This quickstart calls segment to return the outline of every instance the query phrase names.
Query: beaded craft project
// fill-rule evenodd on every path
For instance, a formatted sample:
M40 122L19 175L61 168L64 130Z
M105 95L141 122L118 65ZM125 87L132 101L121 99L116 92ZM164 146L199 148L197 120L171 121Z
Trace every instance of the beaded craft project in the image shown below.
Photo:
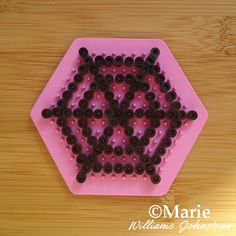
M32 109L31 116L37 128L69 188L75 194L142 195L162 195L167 192L204 125L207 119L207 112L165 43L161 40L149 39L76 39L70 47L39 98Z

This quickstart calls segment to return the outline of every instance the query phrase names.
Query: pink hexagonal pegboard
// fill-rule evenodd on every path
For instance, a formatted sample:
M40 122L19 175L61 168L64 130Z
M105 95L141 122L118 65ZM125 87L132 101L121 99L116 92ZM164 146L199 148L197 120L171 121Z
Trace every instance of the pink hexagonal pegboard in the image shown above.
M159 196L166 193L174 180L202 129L207 119L207 112L185 75L167 46L161 39L123 39L83 38L74 40L34 105L31 113L31 117L38 131L45 143L53 159L71 192L77 194L122 195L136 195ZM126 110L119 107L111 111L117 114L114 118L120 125L113 127L113 135L106 140L106 145L102 147L102 151L109 144L112 148L121 147L123 155L116 151L119 155L102 153L96 155L96 162L101 163L104 169L104 163L110 163L113 169L117 162L126 167L125 172L119 173L105 169L98 173L92 168L93 164L78 164L77 157L83 153L86 157L95 150L93 145L87 143L87 133L77 124L82 117L73 115L68 118L63 118L76 138L81 150L77 153L73 151L67 140L67 136L62 134L60 125L57 117L53 116L48 119L44 119L41 114L42 110L46 108L51 110L57 106L57 102L73 80L75 75L81 72L84 61L79 55L78 50L82 47L86 47L94 62L97 55L110 56L115 57L119 55L123 58L129 57L131 65L129 63L121 66L100 66L98 72L90 71L86 74L86 66L83 78L76 87L66 105L69 110L75 111L87 90L91 90L91 83L97 79L97 73L104 75L111 74L114 81L102 88L102 82L97 80L98 90L93 91L93 97L87 106L92 110L92 117L87 119L90 135L96 137L96 143L103 133L105 128L111 124L110 118L105 115L101 117L94 117L96 108L105 113L112 102L104 98L104 92L112 91L119 104L130 90L134 95L134 99L130 100L128 109L135 111L134 117L126 121ZM132 146L132 154L127 154L126 149L131 139L124 132L125 122L131 127L140 144L142 136L147 137L147 128L155 127L155 132L148 137L148 144L143 145L143 151L136 146ZM178 97L174 100L181 103L181 110L187 113L191 110L197 111L198 116L196 120L186 119L184 115L180 120L180 111L173 108L173 103L166 100L166 95L170 90L175 92ZM144 173L136 173L136 166L139 161L145 155L151 158L157 153L161 158L160 164L144 164L145 169ZM147 59L152 48L159 48L160 54L154 64L160 71L153 71L153 62L149 65ZM171 143L163 145L169 127L174 127L178 134L171 139ZM151 165L155 167L155 175L160 177L158 185L149 180ZM82 175L85 167L92 170L86 171L86 182L80 183L76 180L78 173L82 170ZM155 93L155 101L159 101L160 107L153 109L154 102L147 98L148 92ZM141 68L132 64L136 57L142 57L145 61ZM127 74L135 75L135 80L130 83L125 83ZM171 87L164 88L163 82L160 78L164 79ZM126 165L127 163L132 164L135 169L130 171ZM140 72L144 81L139 82L137 78ZM181 127L176 127L176 120L181 121ZM165 116L160 118L160 110L164 112ZM164 147L164 153L158 152ZM143 68L148 65L148 72ZM138 114L137 109L143 110ZM121 74L121 81L117 77ZM147 114L151 114L149 119ZM160 122L160 127L156 122ZM105 80L104 84L109 83ZM134 90L136 87L141 89Z

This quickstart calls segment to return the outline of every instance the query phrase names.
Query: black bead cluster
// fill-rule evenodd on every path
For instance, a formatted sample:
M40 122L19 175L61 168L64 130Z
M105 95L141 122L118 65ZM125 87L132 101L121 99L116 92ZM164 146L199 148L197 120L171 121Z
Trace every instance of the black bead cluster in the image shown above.
M56 124L61 128L62 135L66 136L66 141L71 147L72 152L77 155L76 161L81 168L76 178L79 183L85 182L88 173L91 171L98 173L102 171L107 174L114 172L118 174L123 172L128 175L135 173L141 176L145 171L150 177L151 181L155 184L159 183L161 179L156 170L155 166L160 164L162 156L166 153L166 149L172 145L172 138L176 136L178 130L182 125L183 119L196 120L198 115L194 110L187 113L183 110L180 102L176 100L177 96L176 92L172 90L169 82L167 82L164 75L160 73L160 67L155 64L156 60L160 53L159 48L152 48L149 55L145 59L142 57L129 57L115 56L117 57L108 56L104 57L99 55L93 59L86 48L83 47L79 49L79 55L83 60L83 64L79 65L78 71L74 76L73 81L69 83L67 89L62 93L62 97L57 102L57 106L52 109L44 109L42 112L42 117L49 118L53 116L57 118ZM145 154L145 146L149 145L149 140L156 135L156 128L160 127L161 121L164 117L170 119L170 127L163 138L152 156ZM68 106L69 101L79 85L83 82L85 73L93 74L95 80L90 83L88 90L84 92L83 98L79 101L78 106L72 111ZM131 163L123 164L119 162L113 165L109 162L102 164L97 158L101 153L110 154L114 153L118 158L124 154L129 155L135 154L139 156L139 162L133 166ZM92 152L87 155L83 153L81 145L77 142L77 138L72 133L67 121L72 116L78 120L78 125L82 130L83 136L87 138L87 143L92 146ZM155 75L155 81L159 86L161 92L165 94L165 98L170 104L169 111L164 111L160 109L160 104L156 97L155 93L149 91L150 85L144 80L147 74ZM109 137L113 135L113 128L119 125L123 127L125 135L129 137L129 143L125 147L119 146L114 147L108 144ZM88 118L93 117L100 119L104 116L108 118L109 124L104 130L102 135L98 138L92 135L92 131L88 124ZM140 138L133 135L134 130L129 124L129 120L134 117L138 118L147 117L150 121L150 127L146 128L144 135ZM103 92L110 107L103 111L99 109L92 110L89 106L89 102L94 97L94 92L99 90ZM134 74L118 74L114 76L111 74L105 74L100 73L101 66L110 67L114 66L117 67L136 67L139 71ZM109 90L109 85L114 82L117 83L125 83L129 85L129 89L125 94L123 100L120 102L114 98L114 93ZM129 108L131 102L138 91L145 92L145 99L149 102L149 106L146 110L139 108L134 111Z

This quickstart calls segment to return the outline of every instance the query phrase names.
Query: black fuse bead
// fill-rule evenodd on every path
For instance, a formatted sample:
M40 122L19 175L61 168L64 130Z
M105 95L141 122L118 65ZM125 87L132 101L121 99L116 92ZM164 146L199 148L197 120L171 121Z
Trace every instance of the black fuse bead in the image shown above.
M105 77L105 81L109 84L113 82L113 78L112 74L106 74Z
M159 154L155 153L151 158L151 163L155 165L157 165L161 163L161 158Z
M129 121L125 118L121 118L119 121L119 125L123 127L127 127L126 126L128 122Z
M72 135L69 135L66 140L68 144L72 145L76 144L77 140L76 136Z
M150 55L145 59L145 61L148 66L152 66L155 62L156 58L154 56Z
M167 137L163 139L161 143L162 143L162 146L166 147L170 147L172 143L171 139Z
M155 175L152 175L150 179L152 180L150 181L154 184L156 184L160 183L161 179L161 177L157 174L153 174Z
M86 154L82 153L81 153L77 156L76 160L77 164L81 164L85 162L87 158Z
M84 183L86 180L86 173L82 171L81 171L77 174L76 179L78 183Z
M166 116L166 112L162 110L159 110L158 112L158 116L160 119L164 119Z
M187 119L192 120L196 120L198 116L198 113L195 111L192 110L188 112L187 115Z
M126 57L124 61L124 65L128 67L131 67L134 63L134 59L131 57Z
M152 101L150 105L150 108L154 110L158 110L160 107L160 102L156 100L157 101Z
M68 108L64 108L62 111L63 115L64 116L68 118L69 117L72 115L72 110Z
M93 64L93 60L91 56L86 56L84 59L85 66L86 65L88 65L89 66Z
M128 119L124 118L121 118L119 121L119 125L123 127L126 127L129 122Z
M66 119L65 118L59 117L58 119L57 117L57 122L56 122L59 127L62 127L66 125Z
M138 83L141 82L145 81L144 80L144 76L140 74L136 74L135 79Z
M176 111L180 110L181 108L181 103L178 101L173 101L170 105L171 109L175 110Z
M83 98L83 99L80 100L78 104L81 109L83 109L87 108L89 104L88 100Z
M133 173L134 172L134 168L132 164L130 163L126 163L124 166L124 170L125 174L129 175Z
M135 110L135 116L138 118L140 118L144 116L144 110L141 108L139 108Z
M165 76L162 74L157 74L155 78L156 83L161 85L165 80Z
M161 146L159 146L156 151L160 156L163 156L166 152L166 151L165 147Z
M168 110L166 113L167 118L171 119L175 118L176 114L176 112L172 110Z
M118 119L114 118L111 118L109 121L109 125L113 127L117 126L119 122Z
M89 71L92 75L96 75L98 72L98 66L95 64L91 64L89 67Z
M103 117L103 113L102 110L98 109L96 109L93 113L95 118L97 119L101 119Z
M149 101L151 101L155 99L155 94L153 92L149 92L145 94L145 98Z
M150 87L149 83L145 82L140 85L140 90L144 92L147 92L150 88Z
M112 145L109 145L109 144L105 146L104 149L104 153L109 155L113 153L113 149Z
M99 144L95 144L93 147L93 151L96 155L100 155L103 151L104 147L103 149L103 145Z
M81 171L86 172L84 173L89 173L91 171L92 167L91 163L87 160L83 162L81 167Z
M145 165L145 170L148 175L154 175L156 170L154 166L150 164L146 166Z
M116 109L114 112L115 116L120 118L121 117L123 113L121 109Z
M52 114L56 117L61 117L63 114L62 109L58 107L56 107L52 109Z
M107 92L109 89L109 85L106 83L100 83L99 86L100 90L104 92Z
M41 113L42 117L45 118L50 118L53 114L51 110L49 109L43 109Z
M83 82L84 78L82 74L78 73L74 75L74 82L77 84L79 84Z
M81 145L75 144L72 146L72 152L75 154L79 154L80 153L82 149Z
M89 145L93 145L97 143L97 138L94 136L91 136L87 137L87 142Z
M119 125L123 127L124 128L126 128L128 123L129 123L129 119L126 115L125 117L120 119L119 121ZM127 129L126 132L128 131L128 133L126 135L130 132L132 132L130 128L129 131Z
M114 132L112 127L110 126L108 127L106 127L103 132L103 134L107 137L109 137L113 135L113 131Z
M63 135L67 136L71 134L71 128L69 126L66 126L62 127L61 131Z
M113 57L112 56L109 56L105 57L105 66L110 67L113 65L114 61Z
M84 127L82 130L82 132L83 136L87 137L91 136L92 132L92 129L89 127Z
M85 108L83 111L83 115L87 118L88 118L92 117L93 113L92 109L88 108Z
M127 145L125 148L125 154L130 155L132 155L134 153L134 149L131 145Z
M72 92L76 91L77 87L77 84L74 82L72 82L68 84L68 90Z
M133 92L129 92L129 91L125 93L125 99L129 100L133 100L134 98L134 93Z
M177 96L176 92L172 91L171 91L167 93L165 97L167 101L171 102L174 101L177 97Z
M92 164L92 168L93 172L97 173L101 172L101 171L103 167L101 163L102 162L96 162Z
M130 89L130 91L128 92L133 92L134 93L140 90L140 85L141 87L140 83L136 82L138 83L135 83L131 84Z
M134 63L135 66L137 67L141 67L144 63L144 59L141 57L136 57Z
M135 79L133 74L126 74L125 77L125 82L128 84L132 84L134 82L134 78Z
M171 127L176 128L176 129L181 127L182 125L182 121L179 119L174 119L173 121L172 119L171 126Z
M177 134L177 133L176 129L172 128L169 128L166 132L166 136L171 138L176 136Z
M104 111L104 115L107 117L112 117L113 115L113 110L109 108L108 108Z
M72 92L67 90L62 93L62 97L64 101L69 101L70 100L72 96Z
M77 118L83 117L82 116L82 111L78 108L77 108L73 110L73 116Z
M140 156L140 160L143 164L147 164L150 163L150 159L151 160L149 156L146 154L144 154Z
M121 109L119 109L119 108L114 111L115 116L120 118L121 117L123 113Z
M150 54L156 57L157 58L160 54L160 50L157 48L155 47L151 49Z
M140 73L144 75L146 75L149 71L149 69L148 65L143 64L140 68Z
M160 72L160 67L158 65L154 65L152 66L151 66L149 70L150 72L150 74L157 76Z
M154 128L150 128L150 127L146 129L144 134L148 136L149 137L154 137L156 133L155 129Z
M176 115L177 117L178 118L182 120L185 119L187 114L186 113L184 110L179 110L181 111L178 111Z
M140 144L139 143L139 138L135 136L131 136L129 139L130 144L135 146L136 145Z
M150 118L152 118L154 114L154 113L151 109L147 109L145 112L145 117Z
M117 156L121 156L123 153L123 148L120 146L116 146L114 149L114 154Z
M95 64L98 66L104 65L105 63L104 57L103 57L100 55L99 55L95 57Z
M123 110L124 109L128 109L129 105L130 107L130 102L128 100L122 99L124 100L121 100L120 104L120 108Z
M91 154L88 154L87 158L89 162L94 163L96 160L97 162L97 156L93 153L89 153Z
M160 127L160 120L158 119L152 119L151 122L151 126L152 128L156 128Z
M144 147L142 146L138 146L134 148L134 152L138 155L140 155L144 153Z
M126 126L124 130L125 135L128 136L132 136L134 132L134 129L130 126Z
M129 119L134 117L134 111L130 109L127 109L125 112L126 117Z
M149 139L147 135L145 135L141 137L140 140L140 144L144 146L147 146L149 143Z
M105 94L105 98L109 101L113 99L114 97L114 93L111 91L107 91Z
M87 119L83 118L80 118L78 121L78 126L82 128L86 127L88 124L88 123Z
M119 83L123 83L124 81L124 75L120 73L116 75L115 78L115 82Z
M105 82L105 78L103 74L98 74L95 76L95 80L98 84L103 83Z
M164 93L168 92L171 88L171 86L169 82L165 82L161 83L160 87L160 91L163 93Z
M84 74L88 73L88 67L85 65L79 65L78 70L79 73L83 75L86 75Z
M98 138L98 143L100 143L102 145L106 145L108 141L108 138L105 136L103 135Z
M109 174L112 172L112 164L110 162L106 162L103 167L103 169L104 173Z
M87 48L83 47L82 46L79 50L79 55L83 58L84 58L88 55L88 51Z
M137 163L135 166L135 173L138 175L142 175L144 172L144 165L141 163Z
M59 99L57 102L57 106L58 108L62 108L66 107L67 103L67 100L63 99Z
M124 166L120 163L115 163L114 168L114 172L118 174L122 173L124 169Z
M121 67L123 64L123 57L121 56L116 56L114 59L114 65L117 67Z
M119 107L119 102L116 100L114 99L110 101L110 107L115 109Z
M94 91L98 90L99 86L97 82L91 82L89 86L90 90Z

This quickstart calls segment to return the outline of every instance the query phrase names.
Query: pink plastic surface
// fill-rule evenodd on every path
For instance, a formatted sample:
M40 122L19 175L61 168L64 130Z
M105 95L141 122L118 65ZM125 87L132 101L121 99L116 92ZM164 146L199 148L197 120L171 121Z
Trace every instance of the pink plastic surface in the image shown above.
M120 195L137 195L160 196L166 194L184 162L188 154L201 131L207 119L207 112L202 103L190 84L168 47L162 40L156 39L123 39L84 38L74 40L34 105L31 113L31 117L64 179L71 192L75 194ZM135 174L129 175L111 173L107 175L102 172L97 174L92 172L89 173L86 182L82 184L77 183L76 178L79 168L76 164L75 157L55 121L55 118L45 119L41 118L41 111L45 108L53 108L63 92L66 88L68 83L72 81L80 61L77 50L81 47L86 47L93 56L98 55L114 55L133 56L147 56L151 48L156 47L160 49L160 55L157 60L160 67L165 76L178 95L178 99L184 107L185 111L194 110L199 114L197 120L192 121L186 120L173 140L171 147L167 149L167 153L162 157L162 161L156 168L161 177L161 182L158 184L153 184L146 174L139 176ZM158 128L155 137L152 138L150 143L146 148L146 152L151 154L159 142L169 124L167 120L163 120L160 128ZM91 80L93 80L93 76L87 75L85 80L74 94L70 104L70 108L75 108ZM147 80L151 86L150 91L154 91L162 105L162 109L167 110L169 103L164 100L164 95L159 91L159 87L153 81L153 77L148 75ZM77 122L74 118L70 118L70 125L83 146L84 150L89 153L91 151L89 145L86 144L86 138L82 137L81 131L77 126ZM124 155L120 157L102 155L102 161L110 160L113 164L118 160L124 163L128 161L134 163L138 162L135 156L128 157ZM107 120L105 118L100 120L91 120L90 127L92 127L95 135L99 136L106 124ZM107 105L103 98L103 94L100 91L93 100L91 106L97 108L104 110ZM135 134L141 135L145 126L145 119L133 119L132 125L135 130ZM110 141L113 144L125 143L125 137L122 136L123 130L117 127L115 132ZM145 107L143 98L144 94L137 93L135 99L132 103L131 107L135 110L136 108ZM126 88L124 84L119 85L114 83L111 88L118 98L123 96ZM104 73L110 72L114 74L118 73L120 69L114 68L109 69L105 69ZM122 73L134 72L133 69L121 69Z

